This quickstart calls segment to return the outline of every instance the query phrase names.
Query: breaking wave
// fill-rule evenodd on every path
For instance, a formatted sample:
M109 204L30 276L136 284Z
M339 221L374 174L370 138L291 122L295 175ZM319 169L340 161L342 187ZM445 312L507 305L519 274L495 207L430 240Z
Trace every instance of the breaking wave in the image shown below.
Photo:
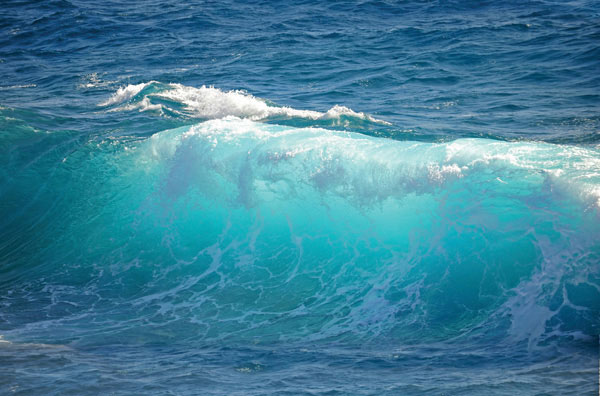
M109 98L99 105L103 107L111 107L109 111L129 111L133 110L158 112L163 115L169 115L199 118L204 119L216 119L232 116L258 121L279 120L296 118L316 121L323 120L333 120L344 125L354 120L384 125L391 125L385 121L377 119L361 112L356 112L344 106L335 105L326 112L321 112L310 110L300 110L289 107L281 107L241 90L223 91L217 88L204 86L198 88L177 84L165 84L154 81L151 82L129 85L120 88Z
M346 132L265 124L233 116L161 132L142 140L110 139L88 146L87 152L65 157L61 166L47 188L58 192L43 218L53 218L52 227L36 226L40 244L32 241L12 250L25 264L4 274L13 300L35 305L40 314L21 335L33 340L54 330L64 338L92 344L102 334L103 340L123 340L135 333L135 341L156 342L168 338L236 342L345 340L351 342L426 342L461 339L509 347L526 343L531 348L560 344L559 340L577 340L592 345L598 326L600 236L598 232L598 149L528 142L512 143L481 139L461 139L446 143L399 142ZM24 272L44 278L43 291L17 281ZM24 319L8 310L2 317L8 323Z

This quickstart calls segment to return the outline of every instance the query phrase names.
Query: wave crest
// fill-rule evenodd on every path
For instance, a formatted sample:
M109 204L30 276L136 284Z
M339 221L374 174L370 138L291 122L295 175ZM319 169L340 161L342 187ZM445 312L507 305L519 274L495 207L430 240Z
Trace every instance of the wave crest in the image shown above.
M120 88L109 98L98 105L103 107L114 106L108 111L128 111L132 110L147 111L158 111L161 115L170 114L177 116L205 119L218 119L230 116L258 121L263 121L289 119L300 119L317 121L322 120L332 120L343 121L347 119L384 125L390 125L390 123L375 118L367 114L355 111L345 106L335 105L326 112L296 109L291 107L274 105L261 98L256 97L242 90L236 90L224 91L214 87L204 85L198 88L175 83L168 84L152 81L145 83L129 85Z

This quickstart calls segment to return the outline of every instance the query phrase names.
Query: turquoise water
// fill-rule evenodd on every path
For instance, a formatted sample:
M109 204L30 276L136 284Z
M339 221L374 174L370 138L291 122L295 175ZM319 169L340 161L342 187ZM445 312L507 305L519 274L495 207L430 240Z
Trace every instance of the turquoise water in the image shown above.
M600 325L600 193L598 5L593 2L554 3L421 2L283 3L140 3L92 5L75 1L14 2L0 6L0 364L0 394L405 395L594 395L598 390L598 336Z

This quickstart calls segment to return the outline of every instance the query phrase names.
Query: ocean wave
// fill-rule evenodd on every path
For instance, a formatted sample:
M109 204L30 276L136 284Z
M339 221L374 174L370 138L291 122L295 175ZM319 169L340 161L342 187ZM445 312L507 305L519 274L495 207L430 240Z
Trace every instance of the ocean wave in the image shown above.
M301 110L283 106L283 107L273 105L244 91L238 90L225 91L212 87L203 86L199 88L187 86L180 84L166 84L153 81L146 83L134 84L119 88L111 97L98 105L105 107L119 105L110 109L110 111L127 111L131 110L166 112L182 116L206 119L216 119L232 116L258 121L263 121L273 119L286 119L297 118L311 120L339 120L345 117L383 125L390 125L387 121L380 120L361 112L356 112L345 106L336 105L325 112L321 112L310 110Z
M15 270L32 272L52 267L39 302L34 292L21 297L55 319L28 326L27 335L44 334L68 321L72 336L92 342L98 333L121 342L123 335L144 328L149 342L168 334L180 339L237 342L317 341L322 340L430 342L460 338L495 340L496 345L528 345L534 349L557 338L591 341L598 323L594 303L600 253L597 224L598 149L527 142L504 142L482 139L461 139L445 143L401 142L348 132L267 124L230 116L153 134L149 139L108 139L90 144L88 158L83 152L70 157L60 165L74 171L68 181L47 182L46 190L59 189L61 198L43 217L53 219L47 244L19 252L29 263L44 262L38 270L33 263ZM15 281L14 297L29 292ZM105 334L102 323L111 323L111 336ZM77 323L85 323L85 334L78 334ZM10 323L14 315L6 312L3 319Z

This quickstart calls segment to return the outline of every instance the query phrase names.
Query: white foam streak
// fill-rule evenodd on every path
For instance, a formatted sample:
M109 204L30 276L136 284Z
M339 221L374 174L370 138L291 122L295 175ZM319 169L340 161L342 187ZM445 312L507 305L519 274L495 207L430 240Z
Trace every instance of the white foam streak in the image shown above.
M0 86L0 90L23 89L26 88L34 88L38 86L35 84L24 84L22 85L3 86Z

